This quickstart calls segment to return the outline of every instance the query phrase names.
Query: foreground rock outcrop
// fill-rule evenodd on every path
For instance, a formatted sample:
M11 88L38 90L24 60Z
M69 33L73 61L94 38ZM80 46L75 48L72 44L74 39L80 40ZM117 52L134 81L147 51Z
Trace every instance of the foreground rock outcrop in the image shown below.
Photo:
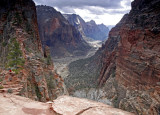
M83 39L81 35L75 27L69 24L69 22L65 19L61 13L56 11L54 8L47 6L37 6L37 16L39 28L40 36L42 43L44 46L46 45L50 48L51 52L51 56L55 58L61 58L66 57L79 56L86 55L89 49L91 48L88 43L86 43Z
M43 52L41 42L39 36L36 11L35 3L31 0L1 0L0 3L0 92L7 92L12 93L30 98L36 100L42 101L46 101L54 99L58 96L64 94L64 88L63 79L54 72L54 68L49 52L49 50L46 46Z
M34 101L23 97L12 95L4 94L0 94L0 114L2 115L6 115L10 114L15 115L54 115L116 115L132 115L134 114L117 109L110 107L112 106L104 105L104 104L91 101L85 99L81 99L67 96L62 96L52 102L44 103Z

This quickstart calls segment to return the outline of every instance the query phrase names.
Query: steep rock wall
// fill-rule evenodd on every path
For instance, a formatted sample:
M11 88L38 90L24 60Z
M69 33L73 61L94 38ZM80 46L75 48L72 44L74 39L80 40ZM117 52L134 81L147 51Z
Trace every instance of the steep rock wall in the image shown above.
M77 56L86 55L88 51L91 47L83 40L81 35L75 27L69 24L69 22L65 19L61 13L57 11L53 8L48 6L37 6L38 25L39 25L40 37L44 46L46 45L50 48L52 56L52 57L57 58L62 58L68 56L66 57Z
M0 3L0 60L0 78L1 92L7 92L16 94L31 98L37 100L41 101L45 101L56 98L59 94L60 95L64 93L64 86L62 78L55 73L51 58L48 54L49 51L45 50L45 54L42 50L41 42L39 37L37 20L35 3L31 0L1 0Z
M160 84L160 46L159 48L160 42L160 7L159 9L160 4L160 0L135 0L132 4L132 9L129 14L124 16L124 17L119 24L117 24L115 28L112 29L109 35L109 40L106 42L105 47L106 49L104 53L103 66L99 78L99 82L100 86L104 86L107 93L108 91L108 98L112 99L112 101L116 107L130 111L134 112L137 114L145 114L143 115L150 114L160 114ZM118 45L112 44L112 50L108 49L109 45L107 44L112 40L114 36L117 42L118 40ZM122 27L119 28L120 23Z

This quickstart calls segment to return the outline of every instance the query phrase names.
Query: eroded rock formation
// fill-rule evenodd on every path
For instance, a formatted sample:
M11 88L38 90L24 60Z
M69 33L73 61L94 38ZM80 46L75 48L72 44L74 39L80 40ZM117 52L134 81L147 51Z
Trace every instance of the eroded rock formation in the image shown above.
M108 98L112 100L116 106L122 109L129 111L135 112L136 114L151 115L158 115L160 112L160 52L160 19L159 21L160 15L160 0L135 0L132 4L132 9L129 14L125 15L118 25L112 29L109 35L109 38L105 45L105 51L103 57L103 65L99 79L99 85L105 87L105 90L108 94Z
M35 3L31 0L1 0L0 3L0 88L1 92L7 92L16 94L40 101L45 101L53 99L60 95L64 93L64 86L62 78L55 73L51 58L48 54L49 54L47 48L44 54L42 50L41 42L39 36L37 20Z

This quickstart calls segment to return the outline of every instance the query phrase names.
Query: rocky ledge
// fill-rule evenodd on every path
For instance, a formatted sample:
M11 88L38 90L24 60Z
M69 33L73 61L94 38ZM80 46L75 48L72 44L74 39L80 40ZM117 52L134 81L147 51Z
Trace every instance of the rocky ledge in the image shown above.
M132 115L132 113L126 112L119 109L111 108L113 107L104 104L91 101L85 99L81 99L73 97L66 96L62 96L52 102L43 103L41 102L34 101L30 99L27 98L14 95L4 94L0 94L0 114L2 115L6 115L10 114L15 115L54 115Z

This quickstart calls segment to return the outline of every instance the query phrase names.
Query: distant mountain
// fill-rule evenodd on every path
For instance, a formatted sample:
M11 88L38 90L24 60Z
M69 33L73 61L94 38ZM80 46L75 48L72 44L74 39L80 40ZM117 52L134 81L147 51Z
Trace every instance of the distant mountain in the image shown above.
M107 39L109 31L109 28L107 27L103 24L98 25L94 22L96 21L91 20L90 22L85 22L79 15L73 14L64 14L64 16L69 22L71 24L77 28L80 32L83 35L81 36L85 36L91 38L95 40L99 40L103 41Z
M84 34L83 28L86 26L86 22L78 15L74 14L63 14L63 15L69 22L69 23L75 27L77 28L75 29L78 29L81 34L81 35L85 35Z
M110 30L116 25L107 25L107 26L109 29Z
M51 53L52 57L57 58L61 57L72 56L85 55L88 51L90 48L90 46L83 40L81 35L77 29L76 31L76 28L70 24L69 23L63 16L60 12L57 12L54 8L47 6L37 6L37 13L39 29L40 36L42 43L43 46L47 45L51 50Z

